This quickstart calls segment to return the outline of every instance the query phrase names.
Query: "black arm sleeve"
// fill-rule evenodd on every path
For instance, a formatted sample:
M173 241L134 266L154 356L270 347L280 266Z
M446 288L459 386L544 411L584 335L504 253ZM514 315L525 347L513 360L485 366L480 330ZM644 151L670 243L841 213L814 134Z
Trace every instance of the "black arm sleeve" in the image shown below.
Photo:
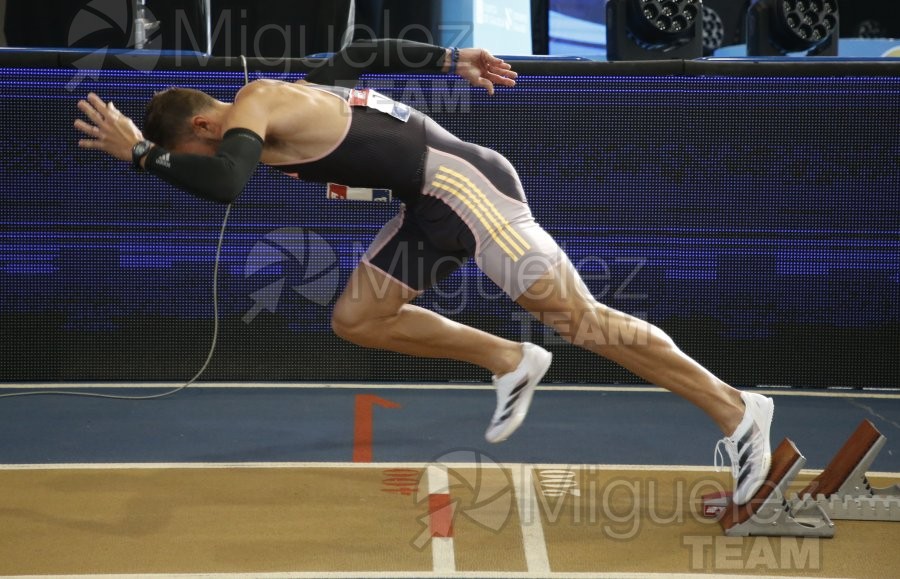
M444 63L445 49L439 46L397 39L378 39L352 42L340 51L329 58L306 76L308 82L332 86L344 86L350 88L355 86L360 75L366 72L387 73L441 73Z
M263 147L263 140L255 132L242 128L234 128L226 132L215 156L208 156L192 154L172 153L160 147L154 147L147 156L145 163L146 170L160 177L171 184L201 198L222 203L230 203L236 199L248 181L260 159Z

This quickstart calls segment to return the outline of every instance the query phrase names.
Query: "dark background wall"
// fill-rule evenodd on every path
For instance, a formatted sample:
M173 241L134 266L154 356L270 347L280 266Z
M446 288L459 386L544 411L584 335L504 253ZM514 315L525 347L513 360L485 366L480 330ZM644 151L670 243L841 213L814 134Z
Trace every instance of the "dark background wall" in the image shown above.
M893 0L839 0L840 18L840 34L844 37L885 37L896 38L900 37L900 3Z
M561 242L600 300L662 326L688 352L730 383L823 387L900 386L900 155L895 124L900 115L900 77L723 77L709 70L707 76L532 76L491 98L444 77L366 77L366 82L429 113L462 138L499 150L517 166L537 219ZM193 71L0 70L0 307L0 380L177 380L191 376L205 356L212 330L211 276L222 207L197 200L115 160L78 150L72 124L77 99L92 89L138 119L151 93L172 84L198 87L226 100L242 85L242 74ZM339 341L329 330L332 296L378 229L397 209L397 205L327 201L322 186L300 183L262 167L234 207L222 257L220 343L207 380L487 380L487 373L461 364L369 351ZM632 375L563 343L528 318L470 264L419 302L453 318L511 338L544 344L557 355L548 380L568 382L636 382Z
M211 0L211 16L214 54L222 56L240 55L270 57L284 56L297 57L336 50L348 20L351 0L299 0L288 2L281 0ZM96 47L125 48L132 37L132 0L7 0L5 29L9 45L21 47ZM427 41L437 13L431 2L403 2L399 0L357 0L355 18L360 34L368 35L370 30L380 37L404 37L413 40ZM153 16L162 23L155 48L188 50L196 46L204 35L199 2L168 0L149 0L147 5Z
M256 0L211 0L213 30L221 23L214 45L214 54L222 56L244 54L251 56L273 57L285 55L294 57L335 50L334 39L340 37L349 8L349 0ZM131 0L4 0L6 7L0 1L0 21L5 20L5 30L9 46L32 47L68 47L72 46L124 48L131 36L130 21ZM356 23L373 30L381 37L403 36L410 39L427 41L438 36L436 27L440 12L440 0L423 1L395 0L356 0ZM900 3L890 0L841 0L841 37L900 36ZM148 7L162 24L160 46L167 49L187 49L202 32L199 3L170 0L148 0ZM534 54L546 54L548 45L547 10L552 9L589 16L591 10L603 11L603 1L565 0L532 0ZM91 11L106 15L105 24L95 22L73 28L75 17L89 7ZM289 35L273 28L290 29ZM248 39L243 47L240 41L242 35ZM718 7L722 2L715 0L713 5Z

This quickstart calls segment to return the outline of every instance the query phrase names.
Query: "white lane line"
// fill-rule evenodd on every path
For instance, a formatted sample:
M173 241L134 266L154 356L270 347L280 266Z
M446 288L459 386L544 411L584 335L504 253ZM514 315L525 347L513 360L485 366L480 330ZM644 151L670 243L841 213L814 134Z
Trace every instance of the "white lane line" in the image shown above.
M432 546L433 568L434 573L442 574L443 573L455 573L455 551L452 537L432 537L431 542Z
M412 384L346 383L259 383L237 382L205 382L192 384L189 388L230 389L249 389L253 388L276 389L305 389L402 390L494 390L493 385L478 383ZM829 398L900 399L900 391L884 388L866 388L859 390L847 388L833 388L818 390L795 390L790 387L775 387L763 385L757 388L747 389L754 392L774 396ZM0 383L0 390L68 390L89 392L100 389L171 389L180 386L184 383L136 383ZM542 385L537 388L542 391L581 392L668 393L665 389L652 386L570 385Z
M48 463L0 464L0 471L29 470L98 470L157 469L162 470L185 469L252 469L305 468L328 469L334 468L351 469L423 469L433 464L422 462L386 462L366 463L344 462L282 462L162 463L99 463ZM597 464L546 463L530 465L537 469L589 469L597 471L649 471L715 473L728 471L710 466L670 465ZM452 469L477 468L481 469L502 468L517 468L516 464L462 463L440 463L444 467ZM869 476L900 478L900 472L868 471ZM821 473L822 469L802 469L801 474L816 475Z
M433 569L435 573L450 573L455 572L455 550L452 530L453 518L453 504L450 500L449 478L446 467L439 465L429 465L427 469L429 498L430 522L432 526L431 540L433 563ZM439 511L435 512L433 508L433 497L444 497ZM437 534L449 536L434 536ZM435 526L440 527L436 532Z
M540 576L549 576L551 571L540 510L533 482L533 466L525 464L515 465L511 470L516 497L528 573Z
M361 571L357 572L276 572L243 573L133 574L32 575L0 576L18 579L203 579L386 579L417 579L450 577L454 578L509 579L707 579L713 575L707 574L661 573L593 572L559 572L553 573L470 571L448 573L426 572L419 571L411 572L396 571L386 572ZM760 575L734 575L714 574L715 579L759 579L772 576ZM776 579L809 579L802 576L780 576ZM822 576L820 579L837 579Z

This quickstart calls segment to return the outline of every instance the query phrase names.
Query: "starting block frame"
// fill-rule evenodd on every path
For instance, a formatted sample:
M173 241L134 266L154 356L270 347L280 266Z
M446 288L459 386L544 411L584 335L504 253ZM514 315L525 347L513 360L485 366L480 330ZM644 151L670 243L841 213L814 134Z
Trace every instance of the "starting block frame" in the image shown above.
M754 497L744 505L728 504L719 520L721 526L727 536L779 536L834 537L834 524L826 513L818 505L814 505L800 513L796 513L791 503L787 501L787 487L805 465L806 460L791 440L785 438L773 453L770 471L763 485Z
M754 497L744 505L728 504L718 519L727 536L779 536L834 537L834 520L900 521L900 484L882 488L872 488L866 473L888 439L868 420L864 419L823 471L798 493L786 499L788 487L805 465L806 460L790 439L785 438L773 453L770 471L763 485Z
M888 439L868 420L863 420L820 475L814 479L792 499L792 510L802 513L819 510L824 511L831 519L883 521L900 521L900 483L884 488L872 488L866 473Z

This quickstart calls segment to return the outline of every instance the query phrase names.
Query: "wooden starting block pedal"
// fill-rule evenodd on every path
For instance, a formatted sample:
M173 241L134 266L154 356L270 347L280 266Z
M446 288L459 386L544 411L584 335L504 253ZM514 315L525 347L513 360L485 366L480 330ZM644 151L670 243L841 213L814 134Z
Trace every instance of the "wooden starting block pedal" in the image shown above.
M872 488L867 477L867 471L886 442L886 437L868 420L864 420L823 471L792 499L792 509L799 513L822 510L832 519L886 521L900 521L900 483L886 488Z
M804 466L806 460L791 440L785 438L772 454L772 463L768 477L756 495L744 505L729 504L722 512L719 521L727 536L779 536L834 537L834 524L823 509L813 505L801 514L795 513L791 503L786 500L788 486Z

